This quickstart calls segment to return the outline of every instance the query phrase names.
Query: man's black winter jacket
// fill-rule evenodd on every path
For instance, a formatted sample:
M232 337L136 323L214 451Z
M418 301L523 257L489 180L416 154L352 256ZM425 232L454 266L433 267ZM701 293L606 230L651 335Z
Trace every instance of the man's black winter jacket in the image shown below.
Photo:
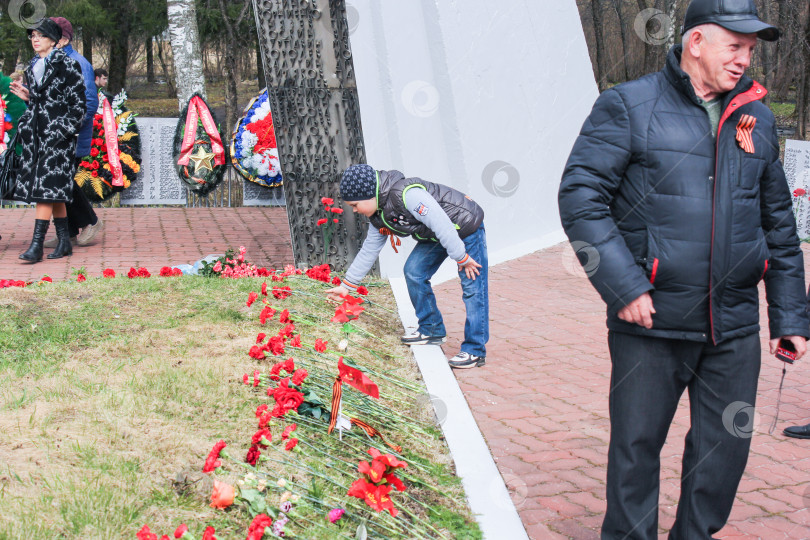
M810 336L810 326L805 310L804 271L788 185L781 165L774 116L760 101L767 90L745 76L725 98L717 139L713 138L708 116L680 64L681 46L675 46L670 52L663 71L608 89L598 98L572 150L560 185L559 202L562 224L574 247L593 246L578 252L588 259L589 278L607 305L609 328L616 331L680 339L718 342L759 332L758 282L764 278L769 311L771 337L790 335ZM651 330L619 320L618 310L649 290L656 310ZM750 136L754 152L746 152L736 138L753 121L744 114L757 119Z

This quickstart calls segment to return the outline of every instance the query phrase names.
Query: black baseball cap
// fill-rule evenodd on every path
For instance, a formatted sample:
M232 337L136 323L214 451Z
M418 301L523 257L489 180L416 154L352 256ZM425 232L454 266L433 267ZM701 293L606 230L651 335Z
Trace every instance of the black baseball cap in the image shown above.
M757 34L758 38L768 41L776 41L781 36L779 29L760 20L754 0L692 0L687 9L683 29L684 33L690 29L703 24L715 24L734 32L744 34Z

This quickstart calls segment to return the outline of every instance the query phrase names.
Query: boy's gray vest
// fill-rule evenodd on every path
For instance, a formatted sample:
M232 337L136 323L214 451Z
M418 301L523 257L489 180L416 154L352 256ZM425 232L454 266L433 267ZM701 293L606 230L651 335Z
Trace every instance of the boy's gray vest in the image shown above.
M405 204L404 195L411 188L423 188L436 200L455 226L461 239L463 239L476 231L485 219L483 209L469 197L458 191L445 185L428 182L418 178L405 178L401 172L393 170L391 171L377 171L377 191L376 196L378 211L370 217L371 225L382 232L385 228L397 236L412 236L419 242L437 241L432 230L414 218Z

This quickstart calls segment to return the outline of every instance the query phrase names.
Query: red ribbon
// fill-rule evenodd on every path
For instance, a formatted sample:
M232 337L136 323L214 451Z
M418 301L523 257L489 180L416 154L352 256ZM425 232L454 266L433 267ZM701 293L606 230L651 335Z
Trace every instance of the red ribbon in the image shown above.
M189 103L185 126L185 130L178 164L185 166L189 163L195 140L197 128L197 120L201 119L205 131L209 137L212 151L215 155L214 161L216 165L225 165L225 160L224 149L221 138L210 111L201 97L195 94L191 99Z
M6 146L4 142L5 130L5 119L6 103L0 95L0 154L6 151Z
M103 97L103 126L105 135L108 163L110 167L113 179L111 185L119 187L124 185L122 168L120 161L118 143L118 128L112 108L107 98Z

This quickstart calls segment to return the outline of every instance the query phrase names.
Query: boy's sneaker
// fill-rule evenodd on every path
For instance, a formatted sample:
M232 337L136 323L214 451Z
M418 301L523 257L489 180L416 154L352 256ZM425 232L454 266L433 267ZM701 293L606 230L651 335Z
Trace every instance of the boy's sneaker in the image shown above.
M401 337L401 343L408 345L440 345L446 342L446 336L428 336L416 331L409 334L407 334Z
M462 351L447 362L451 368L461 369L465 368L482 367L485 365L485 356L476 356Z

